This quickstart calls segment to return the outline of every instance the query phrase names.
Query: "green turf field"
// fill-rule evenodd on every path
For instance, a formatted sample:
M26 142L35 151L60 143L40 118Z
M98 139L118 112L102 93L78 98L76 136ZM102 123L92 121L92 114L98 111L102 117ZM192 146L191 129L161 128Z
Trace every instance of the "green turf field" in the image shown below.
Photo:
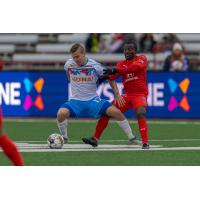
M93 165L104 166L112 166L157 165L200 165L200 122L162 121L149 121L149 136L151 145L160 145L161 149L151 150L142 150L138 148L138 150L112 150L112 149L101 151L102 150L97 151L93 149L90 149L86 151L81 151L51 152L51 150L48 152L22 152L26 165L37 166L70 166L74 165L79 166L89 166ZM50 134L58 131L55 120L6 120L4 124L4 128L11 138L16 141L19 145L24 143L29 144L46 144L46 139ZM95 121L83 120L69 121L69 134L70 140L69 144L82 144L81 138L84 136L90 136L94 129L95 125ZM115 122L111 122L102 137L100 144L127 145L126 137L124 134ZM0 153L0 166L11 165L11 164L5 157L1 151ZM131 121L131 125L138 135L137 124L133 121ZM180 149L176 147L183 147Z

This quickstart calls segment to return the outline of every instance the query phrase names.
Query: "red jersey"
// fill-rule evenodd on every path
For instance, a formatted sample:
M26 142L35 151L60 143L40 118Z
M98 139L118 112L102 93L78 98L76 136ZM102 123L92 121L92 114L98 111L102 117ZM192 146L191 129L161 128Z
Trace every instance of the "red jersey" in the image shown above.
M146 77L147 61L148 63L146 56L144 55L139 55L141 56L137 56L131 60L124 60L117 63L117 67L119 71L119 73L112 75L108 78L111 80L114 80L118 78L121 74L122 78L122 82L124 87L124 93L130 95L142 95L147 96L148 94L147 81Z

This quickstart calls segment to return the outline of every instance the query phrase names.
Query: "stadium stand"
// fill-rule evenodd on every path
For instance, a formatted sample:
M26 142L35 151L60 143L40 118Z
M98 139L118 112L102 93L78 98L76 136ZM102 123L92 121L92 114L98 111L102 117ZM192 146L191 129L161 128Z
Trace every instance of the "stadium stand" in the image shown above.
M3 58L5 70L36 70L40 69L51 70L62 70L66 59L70 57L69 52L71 45L76 42L80 43L85 44L89 34L85 33L63 34L58 34L54 33L48 34L39 34L0 34L0 57ZM177 33L176 36L182 44L184 48L186 53L189 57L191 62L191 70L200 70L200 34L184 33ZM150 52L146 53L149 60L148 70L162 70L163 63L165 59L169 54L169 52L163 52L162 50L155 52ZM89 58L90 57L106 65L113 66L118 60L123 59L123 53L113 53L99 52L97 53L89 54ZM154 34L155 39L157 42L157 44L162 43L162 39L165 34ZM142 34L137 34L137 40Z

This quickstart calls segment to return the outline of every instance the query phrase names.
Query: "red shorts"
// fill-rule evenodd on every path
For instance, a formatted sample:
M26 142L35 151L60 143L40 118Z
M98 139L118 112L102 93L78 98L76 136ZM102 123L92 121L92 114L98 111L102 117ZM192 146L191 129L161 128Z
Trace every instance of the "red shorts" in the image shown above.
M122 94L124 95L120 95L124 98L125 102L125 105L121 107L118 104L114 102L113 103L121 112L125 112L132 108L133 108L134 112L136 112L137 108L140 107L147 107L147 97L142 95L132 95Z

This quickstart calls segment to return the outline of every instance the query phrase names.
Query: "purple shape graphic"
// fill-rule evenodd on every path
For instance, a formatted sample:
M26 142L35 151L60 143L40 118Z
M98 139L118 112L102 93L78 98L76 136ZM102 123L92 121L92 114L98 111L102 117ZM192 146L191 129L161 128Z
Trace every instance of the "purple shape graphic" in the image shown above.
M168 107L168 109L170 112L174 110L178 105L178 103L174 96L171 96L170 101Z
M33 104L32 100L30 96L31 95L27 95L25 99L24 106L23 106L25 110L29 110L30 108Z

